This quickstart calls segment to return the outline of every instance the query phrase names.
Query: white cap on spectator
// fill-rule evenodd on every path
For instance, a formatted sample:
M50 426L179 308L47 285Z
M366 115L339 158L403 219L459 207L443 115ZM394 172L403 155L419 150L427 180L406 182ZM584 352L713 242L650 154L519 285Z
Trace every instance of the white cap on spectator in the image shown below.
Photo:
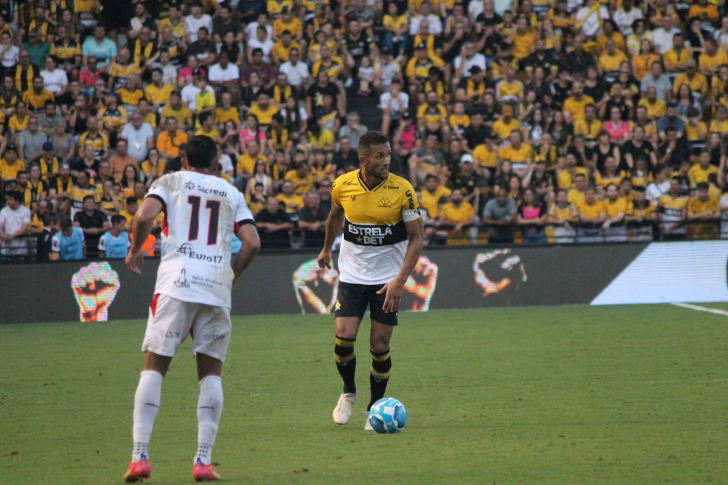
M472 155L466 153L461 156L460 162L465 163L473 163L474 161Z

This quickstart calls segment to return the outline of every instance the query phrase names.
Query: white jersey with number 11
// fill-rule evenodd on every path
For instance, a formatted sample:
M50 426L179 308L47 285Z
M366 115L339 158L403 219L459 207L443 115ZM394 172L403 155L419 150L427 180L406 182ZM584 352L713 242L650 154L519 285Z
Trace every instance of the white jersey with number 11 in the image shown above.
M146 197L158 199L164 206L164 220L162 228L161 262L158 270L155 292L183 301L230 308L233 273L231 266L231 243L233 234L240 225L254 222L253 216L246 204L244 197L235 187L219 177L194 171L181 171L163 176L153 183Z

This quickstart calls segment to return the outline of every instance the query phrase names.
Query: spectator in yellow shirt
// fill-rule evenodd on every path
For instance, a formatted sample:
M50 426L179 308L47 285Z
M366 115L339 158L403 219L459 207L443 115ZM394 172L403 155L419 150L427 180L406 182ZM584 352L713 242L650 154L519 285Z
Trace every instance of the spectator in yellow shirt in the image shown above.
M715 174L720 178L720 170L715 166L710 163L711 156L709 151L701 151L698 162L691 167L688 172L688 180L689 178L691 188L695 189L700 184L707 183L710 174Z
M159 134L156 146L162 157L168 160L170 160L179 156L180 150L180 146L187 142L188 136L183 132L178 130L178 123L175 117L170 117L166 119L166 130Z
M567 121L583 120L585 116L585 110L586 105L595 103L593 98L584 94L584 86L581 81L577 81L572 84L572 96L566 99L563 106L563 110L567 117Z
M716 75L721 65L728 64L728 54L723 50L718 50L715 40L709 38L704 40L704 52L699 57L699 69L702 74L709 77Z
M287 30L284 30L281 35L279 40L274 45L272 52L272 58L274 63L279 66L283 63L289 61L291 49L296 49L300 52L302 48L300 44L292 39L291 31Z
M677 76L673 82L673 91L676 95L683 84L687 84L693 94L698 97L703 98L707 95L708 87L708 83L707 79L704 75L697 71L697 64L694 59L690 59L685 62L685 72Z
M718 237L718 228L717 221L721 218L721 213L718 201L709 197L709 186L707 182L702 182L697 185L697 196L689 200L688 205L687 219L693 223L690 226L689 233L693 239L714 239Z
M613 82L619 74L619 68L623 62L628 62L626 55L621 50L617 50L616 43L612 40L608 40L606 43L606 51L599 57L598 66L599 73L607 83Z
M603 204L597 198L595 189L589 186L585 191L585 201L578 207L580 226L577 231L579 243L603 242L602 227L606 219Z
M276 196L277 199L284 204L286 213L290 215L295 214L305 205L302 197L294 192L294 184L289 180L287 180L282 184L281 193Z
M450 201L442 206L438 219L437 230L447 231L447 244L467 244L469 241L467 230L476 223L476 214L472 205L464 200L463 194L461 189L456 189L451 192Z
M160 116L160 129L166 129L166 122L169 118L173 118L177 121L178 125L186 129L192 128L192 113L185 102L183 103L179 91L171 91L169 99L169 103L162 110Z
M513 108L507 104L501 110L501 116L493 123L492 132L502 141L508 139L514 130L521 130L521 125L518 119L513 117Z
M531 49L535 42L535 36L528 28L528 24L527 19L520 17L516 20L516 27L511 35L508 43L512 45L511 52L514 58L518 60L524 59L531 54Z

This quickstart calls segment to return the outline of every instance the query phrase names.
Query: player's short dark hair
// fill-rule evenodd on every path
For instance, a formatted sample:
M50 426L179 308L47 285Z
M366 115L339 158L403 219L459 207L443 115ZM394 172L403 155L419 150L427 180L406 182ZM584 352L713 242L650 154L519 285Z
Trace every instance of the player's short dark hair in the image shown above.
M217 145L210 137L202 135L194 136L186 142L186 158L189 166L196 168L210 168L215 160L217 159L218 153Z
M117 214L111 217L111 224L114 225L119 224L117 223L125 222L125 217L119 214Z
M73 223L69 215L65 214L61 216L60 221L60 226L63 231L64 231L73 226Z
M359 146L358 151L360 155L369 151L372 147L382 145L389 143L389 139L387 135L382 132L378 131L368 131L361 136L359 142Z

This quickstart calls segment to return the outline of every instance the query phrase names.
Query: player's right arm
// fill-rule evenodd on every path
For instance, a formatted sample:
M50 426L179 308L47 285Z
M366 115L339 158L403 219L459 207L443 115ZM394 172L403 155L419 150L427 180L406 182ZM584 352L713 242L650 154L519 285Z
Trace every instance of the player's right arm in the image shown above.
M317 260L319 267L323 269L325 267L330 269L332 261L331 253L334 242L342 230L344 224L345 212L343 208L338 205L338 202L334 201L332 204L331 210L326 223L326 233L324 246Z
M131 248L126 258L126 266L130 272L141 275L141 272L138 266L143 262L144 253L143 246L149 235L153 227L154 221L163 209L163 205L159 198L148 196L144 201L141 207L134 217L132 224L132 228L133 240Z

